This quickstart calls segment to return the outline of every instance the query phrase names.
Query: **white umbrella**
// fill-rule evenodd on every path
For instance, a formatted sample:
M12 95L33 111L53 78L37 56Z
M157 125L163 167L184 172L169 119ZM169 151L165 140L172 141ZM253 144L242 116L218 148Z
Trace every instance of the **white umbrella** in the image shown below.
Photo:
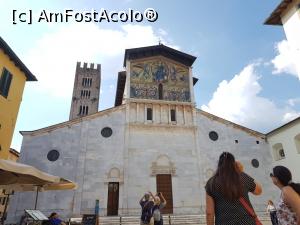
M65 190L76 189L77 185L73 182L69 180L43 172L32 166L15 162L13 161L0 159L0 189L12 190L17 191L36 191L35 210L37 205L38 193L39 191L56 190Z
M24 184L43 185L49 183L56 183L60 182L60 177L54 176L41 171L34 167L29 165L23 164L8 160L0 159L0 175L1 179L0 181L0 185L7 185Z

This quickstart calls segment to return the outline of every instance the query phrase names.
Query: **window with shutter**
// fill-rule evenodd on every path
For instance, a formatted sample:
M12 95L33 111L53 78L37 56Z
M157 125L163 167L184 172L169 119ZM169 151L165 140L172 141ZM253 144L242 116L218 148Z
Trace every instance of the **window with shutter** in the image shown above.
M6 98L8 97L8 95L12 79L12 75L5 67L2 72L2 74L0 80L0 95L1 95Z

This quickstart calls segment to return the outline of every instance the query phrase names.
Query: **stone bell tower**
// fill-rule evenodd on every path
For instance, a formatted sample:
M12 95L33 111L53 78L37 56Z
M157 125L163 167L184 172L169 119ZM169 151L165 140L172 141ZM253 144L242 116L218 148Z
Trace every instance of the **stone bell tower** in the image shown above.
M88 64L83 62L83 67L80 62L77 62L76 69L74 84L72 100L70 112L70 120L88 115L98 112L99 98L100 91L101 75L101 65L97 64L96 68L94 67L94 63Z

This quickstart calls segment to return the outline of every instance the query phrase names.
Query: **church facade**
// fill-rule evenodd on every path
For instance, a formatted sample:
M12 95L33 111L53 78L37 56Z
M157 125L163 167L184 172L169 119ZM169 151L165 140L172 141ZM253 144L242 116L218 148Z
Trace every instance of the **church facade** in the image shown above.
M163 192L167 200L167 206L163 212L173 214L205 214L205 183L213 174L216 168L219 155L224 151L231 151L244 166L246 172L263 185L263 195L251 199L257 211L265 211L265 204L268 199L274 199L278 195L269 178L272 161L265 135L213 115L196 108L193 89L198 80L193 77L192 65L197 58L163 45L146 47L125 50L124 65L125 71L119 72L115 103L115 107L38 130L22 132L23 138L20 161L34 166L46 172L72 180L78 184L78 189L70 191L40 192L37 207L47 215L54 211L66 218L75 217L94 212L96 199L100 201L100 215L136 215L140 213L139 200L146 191ZM9 213L10 221L17 220L24 211L34 206L35 193L17 193L13 198Z

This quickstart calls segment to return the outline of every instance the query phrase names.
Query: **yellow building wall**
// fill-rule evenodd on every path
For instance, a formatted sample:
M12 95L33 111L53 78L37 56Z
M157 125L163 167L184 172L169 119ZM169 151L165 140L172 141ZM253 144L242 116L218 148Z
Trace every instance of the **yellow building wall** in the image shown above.
M12 75L12 79L10 87L7 98L0 95L0 125L1 123L0 132L0 143L1 147L0 154L0 159L8 159L10 147L13 135L18 113L19 109L26 80L26 76L19 68L15 66L14 62L10 60L10 58L4 53L2 49L0 49L0 78L2 75L3 68L6 68Z

